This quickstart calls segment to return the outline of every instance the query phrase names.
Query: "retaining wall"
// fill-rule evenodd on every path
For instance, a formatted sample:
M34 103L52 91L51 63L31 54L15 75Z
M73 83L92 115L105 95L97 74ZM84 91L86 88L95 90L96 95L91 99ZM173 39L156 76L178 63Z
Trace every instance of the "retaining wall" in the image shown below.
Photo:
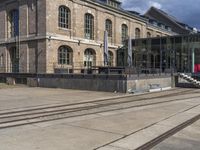
M19 81L20 77L22 79L27 79L21 81L26 81L27 86L36 87L59 88L70 89L85 90L96 91L117 92L126 93L129 89L138 90L138 91L143 90L147 90L149 89L151 84L159 84L161 88L162 87L173 87L173 83L174 81L172 77L170 76L165 75L157 76L142 76L138 77L138 76L116 75L104 75L98 74L100 75L70 74L0 74L0 78L6 78L9 84L16 83L15 80Z
M100 77L95 77L85 78L87 77L78 78L74 77L74 78L35 78L29 78L27 79L27 83L28 85L33 87L34 86L44 87L51 88L57 88L72 89L85 90L96 91L117 92L125 93L126 91L126 81L127 80L115 78L117 79L112 78Z
M133 77L129 77L127 80L127 90L131 89L134 90L138 91L142 91L150 89L150 86L155 84L162 88L169 87L174 87L173 81L174 82L173 78L170 76L155 76L153 77L139 77L137 78Z

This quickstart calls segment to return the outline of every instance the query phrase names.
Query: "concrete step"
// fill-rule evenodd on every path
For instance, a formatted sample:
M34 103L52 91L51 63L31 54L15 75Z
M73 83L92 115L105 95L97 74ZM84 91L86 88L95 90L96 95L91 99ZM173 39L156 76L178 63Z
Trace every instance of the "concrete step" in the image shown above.
M200 85L200 81L198 81L195 79L183 73L179 73L178 75L185 80L193 84L194 86L199 87Z

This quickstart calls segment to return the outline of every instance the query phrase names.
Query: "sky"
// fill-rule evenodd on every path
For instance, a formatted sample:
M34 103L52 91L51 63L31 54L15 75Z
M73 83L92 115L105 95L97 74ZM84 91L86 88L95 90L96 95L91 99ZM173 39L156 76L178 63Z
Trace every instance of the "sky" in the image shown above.
M187 24L198 29L200 29L200 0L121 0L123 8L129 10L133 10L143 14L152 6L161 9L169 14L173 16L179 21Z

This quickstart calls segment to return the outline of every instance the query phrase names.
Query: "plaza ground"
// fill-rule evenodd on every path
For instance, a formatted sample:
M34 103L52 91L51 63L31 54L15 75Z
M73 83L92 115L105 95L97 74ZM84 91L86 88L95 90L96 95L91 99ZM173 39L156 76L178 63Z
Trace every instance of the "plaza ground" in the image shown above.
M200 114L200 103L199 99L200 93L200 89L174 89L158 93L147 94L132 96L118 93L96 92L73 90L38 88L32 88L19 86L11 88L4 88L0 89L0 150L90 150L94 149L105 150L126 150L135 149L148 142L171 129ZM26 125L17 125L14 127L9 127L1 128L3 112L14 112L20 110L25 110L35 108L40 108L61 105L73 106L73 110L80 109L80 104L88 108L77 112L76 116L68 117L61 119L56 119L52 121L44 121L44 123L40 117L41 122L37 123L32 123L33 119L26 119ZM197 150L200 146L199 120L191 125L189 125L184 129L166 139L154 147L153 149L168 149L172 150L188 148ZM124 97L114 100L110 97ZM93 106L98 106L98 108L91 111ZM101 101L106 98L108 100ZM104 106L104 104L108 104L108 106ZM60 116L52 116L56 118ZM72 114L73 112L68 113Z

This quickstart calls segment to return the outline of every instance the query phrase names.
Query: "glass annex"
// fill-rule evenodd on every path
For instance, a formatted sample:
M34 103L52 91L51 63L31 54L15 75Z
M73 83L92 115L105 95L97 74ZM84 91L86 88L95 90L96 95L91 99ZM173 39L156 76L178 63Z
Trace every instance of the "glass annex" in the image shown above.
M200 70L200 34L191 34L187 35L182 35L163 37L149 38L137 39L133 39L132 42L132 67L135 71L139 71L141 73L155 73L162 72L166 73L177 72L199 72ZM123 46L125 47L121 48L117 51L117 65L120 66L127 66L128 62L127 61L128 50L128 46Z

